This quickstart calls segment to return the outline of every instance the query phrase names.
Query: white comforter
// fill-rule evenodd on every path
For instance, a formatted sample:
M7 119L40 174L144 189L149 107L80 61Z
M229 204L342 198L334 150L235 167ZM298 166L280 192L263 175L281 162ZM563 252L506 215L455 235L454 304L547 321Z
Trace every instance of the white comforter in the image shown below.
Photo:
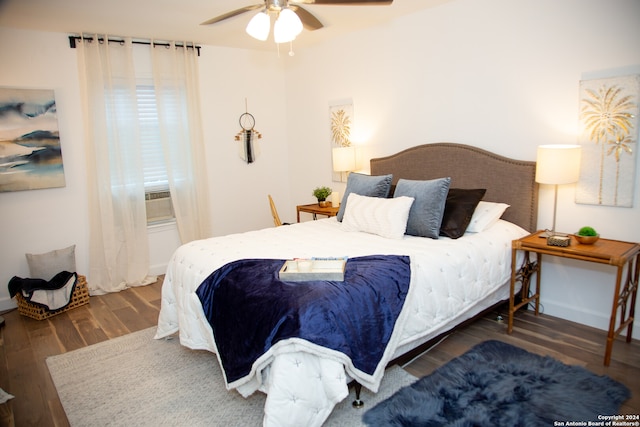
M390 343L384 363L425 342L501 300L508 298L511 261L511 241L526 235L526 231L502 219L483 233L469 233L457 240L442 238L437 240L408 236L398 241L360 232L345 232L335 218L319 220L197 241L181 246L172 257L163 283L161 308L156 338L162 338L178 332L181 344L193 349L202 349L217 352L212 330L204 314L195 290L208 275L228 262L246 258L278 258L350 256L380 254L410 255L412 274L411 288ZM275 345L273 351L261 358L250 381L232 385L245 397L258 390L266 393L264 426L320 426L337 403L348 395L347 378L354 377L371 391L377 391L384 369L367 378L355 376L344 358L330 352L324 352L295 339Z

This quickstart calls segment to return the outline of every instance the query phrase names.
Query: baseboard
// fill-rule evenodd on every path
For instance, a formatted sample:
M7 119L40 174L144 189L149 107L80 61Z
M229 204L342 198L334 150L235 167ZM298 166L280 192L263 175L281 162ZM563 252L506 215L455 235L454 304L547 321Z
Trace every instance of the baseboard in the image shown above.
M11 310L17 308L15 301L7 296L8 297L0 298L0 312L3 312Z
M159 264L153 265L149 267L149 274L154 276L163 275L165 274L168 265L169 264L165 263L163 264Z
M599 312L583 308L578 308L574 306L566 305L556 301L545 301L544 299L541 303L541 310L546 314L596 328L604 331L606 337L606 331L608 331L610 318L601 312ZM640 332L637 327L633 331L632 338L636 339L640 339ZM626 331L622 333L626 334Z
M570 305L566 305L561 302L544 300L541 303L541 311L552 316L557 317L600 329L604 330L608 329L609 318L603 315L603 313L586 309L583 307L577 307Z

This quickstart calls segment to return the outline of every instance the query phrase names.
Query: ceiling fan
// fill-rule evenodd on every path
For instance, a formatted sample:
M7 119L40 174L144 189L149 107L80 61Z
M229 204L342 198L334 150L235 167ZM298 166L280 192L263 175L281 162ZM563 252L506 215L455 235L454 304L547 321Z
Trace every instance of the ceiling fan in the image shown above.
M274 14L277 18L274 28L274 37L277 43L288 42L294 39L304 28L311 31L322 28L323 24L311 13L298 4L315 5L337 5L360 6L390 5L394 0L267 0L262 3L243 7L213 18L201 23L201 25L210 25L234 17L243 13L262 8L263 10L253 17L247 26L247 33L257 39L264 40L268 37L270 26L270 14Z

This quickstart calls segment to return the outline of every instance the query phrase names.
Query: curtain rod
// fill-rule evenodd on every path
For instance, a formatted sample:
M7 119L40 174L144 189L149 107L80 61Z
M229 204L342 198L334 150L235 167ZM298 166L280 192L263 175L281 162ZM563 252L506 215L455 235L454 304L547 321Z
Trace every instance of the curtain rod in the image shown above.
M83 39L92 41L94 37L85 37L70 35L69 40L70 48L75 49L76 47L76 41ZM132 44L137 44L159 46L170 46L170 44L165 42L156 42L146 41L132 40ZM195 45L186 45L186 48L193 48L197 50L197 55L200 56L200 50L201 46ZM121 43L125 41L122 39L109 38L107 42L116 42ZM185 45L181 43L176 43L175 46L178 47L185 47ZM100 41L104 41L104 38L99 37L98 40Z

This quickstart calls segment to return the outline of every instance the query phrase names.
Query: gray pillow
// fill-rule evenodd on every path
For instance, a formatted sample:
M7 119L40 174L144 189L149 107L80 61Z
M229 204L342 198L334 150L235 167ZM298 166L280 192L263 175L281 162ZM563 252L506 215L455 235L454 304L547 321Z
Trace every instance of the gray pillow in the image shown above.
M345 210L347 205L347 201L349 194L354 193L362 196L387 198L390 190L393 174L374 176L351 172L348 177L346 189L341 202L339 210L337 214L337 220L341 222L343 219Z
M51 251L46 253L38 254L33 254L27 253L26 256L30 273L30 278L35 278L49 281L57 274L63 271L67 271L72 273L76 272L75 249L75 244L66 248Z
M394 197L406 196L415 198L415 200L410 210L407 226L406 234L422 237L426 237L438 239L451 179L450 177L421 181L400 179L395 187Z

